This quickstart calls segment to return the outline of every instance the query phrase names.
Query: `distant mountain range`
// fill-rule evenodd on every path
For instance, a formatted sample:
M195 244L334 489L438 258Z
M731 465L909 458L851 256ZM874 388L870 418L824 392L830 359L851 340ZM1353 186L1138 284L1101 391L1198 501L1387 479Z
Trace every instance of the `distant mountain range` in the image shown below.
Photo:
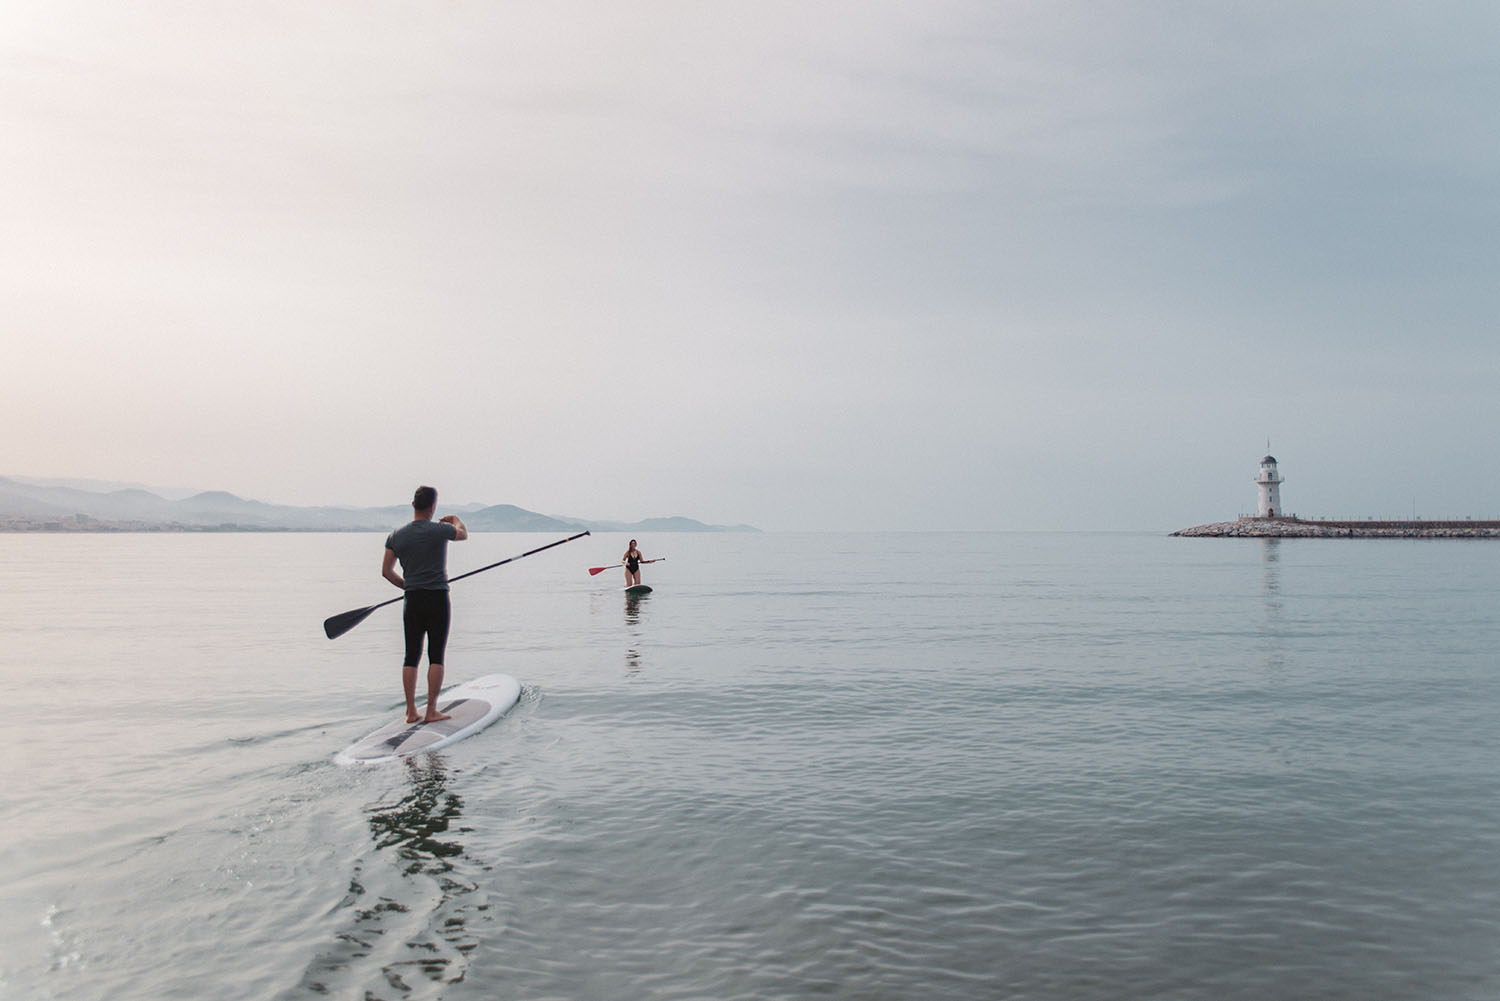
M225 492L155 491L141 487L90 481L41 480L17 477L0 477L0 531L387 531L411 519L410 505L367 508L285 506L244 499ZM635 522L597 521L540 514L511 505L481 505L447 506L447 510L459 513L468 529L479 532L545 532L582 530L616 532L756 532L748 525L724 526L708 525L686 517L652 518Z

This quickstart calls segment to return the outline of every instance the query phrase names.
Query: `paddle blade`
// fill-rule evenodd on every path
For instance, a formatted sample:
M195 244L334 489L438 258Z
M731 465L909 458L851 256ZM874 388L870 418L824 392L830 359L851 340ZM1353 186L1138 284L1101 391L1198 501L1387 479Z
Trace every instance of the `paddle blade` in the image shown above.
M352 610L327 618L324 622L325 633L329 639L334 639L348 631L361 622L378 606L371 606Z
M612 568L610 567L593 567L588 570L590 575L596 575L603 571Z

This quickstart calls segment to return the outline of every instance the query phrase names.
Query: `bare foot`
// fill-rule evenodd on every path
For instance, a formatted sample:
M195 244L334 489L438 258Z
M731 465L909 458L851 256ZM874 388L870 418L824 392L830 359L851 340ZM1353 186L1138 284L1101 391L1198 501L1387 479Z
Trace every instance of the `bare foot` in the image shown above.
M429 710L422 720L422 722L435 722L452 718L449 714L442 713Z
M422 721L422 717L418 714L414 712L409 712L406 717L406 722L409 724L420 722Z

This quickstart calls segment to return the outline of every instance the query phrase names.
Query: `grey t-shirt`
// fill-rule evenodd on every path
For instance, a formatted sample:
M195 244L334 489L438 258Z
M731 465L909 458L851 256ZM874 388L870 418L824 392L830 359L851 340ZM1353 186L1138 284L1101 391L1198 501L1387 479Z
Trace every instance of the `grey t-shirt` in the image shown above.
M457 537L457 529L453 524L434 520L415 520L391 533L386 540L386 548L394 552L401 562L406 590L448 590L446 569L446 545Z

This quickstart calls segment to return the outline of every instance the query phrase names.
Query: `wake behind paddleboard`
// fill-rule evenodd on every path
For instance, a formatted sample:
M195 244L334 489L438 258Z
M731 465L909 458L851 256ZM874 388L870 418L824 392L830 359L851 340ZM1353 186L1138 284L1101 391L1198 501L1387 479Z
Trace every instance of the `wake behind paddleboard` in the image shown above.
M636 596L652 593L652 589L649 585L639 584L624 588L625 595Z
M515 678L502 674L493 674L461 684L440 694L439 709L452 718L429 723L406 723L404 709L397 719L383 726L338 754L335 760L344 765L377 764L444 747L474 734L488 726L510 709L519 699L521 685Z

